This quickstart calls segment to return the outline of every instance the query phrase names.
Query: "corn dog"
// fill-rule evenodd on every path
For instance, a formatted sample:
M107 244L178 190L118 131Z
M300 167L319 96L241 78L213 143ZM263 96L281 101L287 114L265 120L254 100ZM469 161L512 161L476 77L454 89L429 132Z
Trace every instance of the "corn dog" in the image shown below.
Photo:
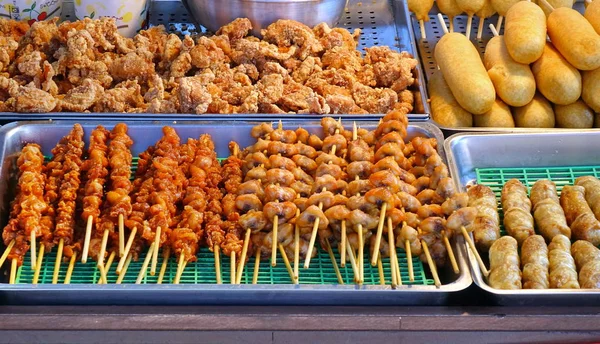
M515 123L510 109L503 101L497 98L491 110L481 115L473 116L474 126L479 127L515 127Z
M523 107L513 108L513 112L515 123L517 127L540 128L553 128L555 125L555 116L551 104L543 96L538 93L536 94L531 102Z
M545 47L542 57L532 65L532 69L536 82L538 90L552 103L564 105L570 104L575 102L580 98L582 91L582 82L581 75L578 70L569 63L555 48L552 44L548 42Z
M515 4L507 11L506 18L505 39L508 51L515 61L525 64L530 64L540 58L543 52L546 41L547 30L546 23L546 16L540 7L528 1L520 1Z
M454 18L460 14L464 11L457 5L456 0L436 0L439 11L447 16L449 20L450 26L449 31L452 32L454 31Z
M582 74L582 80L583 86L582 93L582 97L586 104L592 108L596 113L600 113L600 97L597 96L600 94L600 68L592 71L584 71Z
M485 0L456 0L458 7L468 15L468 19L466 31L466 36L468 40L470 38L470 34L472 22L472 19L475 13L476 13L482 9L485 3Z
M592 1L588 6L586 9L584 16L589 22L593 27L598 34L600 34L600 1Z
M430 77L428 85L430 99L430 103L432 115L432 119L439 124L446 127L473 127L473 115L466 111L459 105L443 77L442 73L438 70Z
M560 128L593 128L594 118L594 113L591 108L586 105L582 100L579 100L574 103L566 105L555 105L554 110L556 121L556 126Z

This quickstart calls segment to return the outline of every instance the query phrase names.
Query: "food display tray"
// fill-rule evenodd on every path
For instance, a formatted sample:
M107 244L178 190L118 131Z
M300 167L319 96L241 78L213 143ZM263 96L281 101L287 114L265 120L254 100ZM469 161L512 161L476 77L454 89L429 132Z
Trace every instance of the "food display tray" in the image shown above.
M526 133L470 133L456 134L447 139L444 145L447 153L449 168L461 191L465 191L468 186L478 183L489 186L496 194L498 201L504 183L513 178L520 179L529 189L538 179L549 179L555 182L559 191L567 184L572 184L577 177L587 175L600 176L600 151L596 148L600 143L600 132L556 131L536 134ZM497 303L504 305L600 305L600 290L581 289L577 290L546 289L542 290L501 290L490 287L481 272L474 256L469 251L468 256L474 282L481 288L490 294ZM501 205L499 211L502 220Z
M393 0L371 0L367 1L353 0L348 0L347 6L337 26L344 28L352 32L356 29L360 29L362 33L359 39L359 50L375 46L388 46L399 51L408 51L418 60L417 49L413 32L410 28L410 15L405 1ZM186 114L106 113L66 113L62 112L37 114L29 113L0 113L0 124L14 121L59 119L74 120L84 120L93 117L105 120L146 120L150 119L159 120L185 119L192 120L213 120L217 121L237 119L270 120L274 118L285 118L289 119L300 118L307 115L285 114L208 114L204 115ZM180 1L164 0L147 0L151 2L149 21L149 26L164 25L169 32L181 35L191 35L206 34L206 29L196 24ZM417 81L415 88L415 113L408 116L410 121L428 121L430 111L425 90L426 85L420 62L416 69ZM62 20L76 20L73 4L73 0L65 0L63 5ZM381 114L369 115L343 115L344 118L380 118Z
M444 34L442 27L439 22L438 15L440 11L435 3L429 14L429 21L425 23L425 28L427 39L422 39L419 23L414 16L410 13L410 20L418 52L419 58L422 64L426 82L437 69L437 64L434 57L435 46ZM451 128L440 125L431 119L447 136L457 133L464 132L491 132L491 131L512 133L531 132L544 132L550 130L565 130L562 129L511 128L485 127L465 127ZM489 24L497 25L498 19L497 14L485 20L483 35L481 40L477 40L477 34L480 18L476 17L473 18L471 30L471 40L483 58L488 41L493 37ZM464 34L466 30L468 17L464 14L454 17L454 30ZM583 13L584 9L583 1L575 0L574 8ZM449 19L444 14L444 19L447 27L449 27ZM427 86L422 88L426 94L425 98L428 99L428 95ZM504 22L501 34L504 34Z
M200 261L186 268L181 284L155 284L155 277L148 276L141 285L129 284L94 284L99 277L95 269L76 266L71 285L31 284L31 273L28 266L21 267L18 276L20 284L0 283L0 302L15 304L141 304L145 303L172 304L246 304L269 305L279 304L352 305L443 305L453 293L466 289L472 282L462 239L458 238L453 243L461 273L455 275L450 266L439 271L442 286L438 288L431 284L428 267L422 267L415 270L417 284L404 283L395 289L390 286L389 262L384 270L388 285L379 285L377 269L371 270L365 265L366 284L359 286L352 284L352 270L350 266L341 269L345 284L338 284L327 253L321 252L313 261L309 270L300 269L300 281L304 284L292 285L280 257L276 268L269 269L267 261L261 264L259 284L221 285L214 284L214 264L207 250L199 252ZM14 181L9 178L17 156L24 143L35 142L41 144L44 155L49 155L50 151L62 136L67 134L75 121L33 121L11 123L0 128L0 156L3 162L0 172L0 184L2 224L6 223L11 198L10 183ZM129 122L129 133L134 141L132 152L135 156L157 141L162 135L161 128L165 125L173 126L183 140L205 133L212 134L219 157L228 157L228 143L233 139L243 147L255 142L250 136L250 129L260 122L248 121L224 121L216 125L209 121L173 122L145 121ZM440 155L444 157L442 133L432 123L416 123L409 126L409 137L419 136L434 137L440 142L439 147ZM300 125L311 132L322 133L319 121L283 121L284 128L296 128ZM80 122L85 130L87 139L91 130L99 124L112 128L116 122L89 120ZM399 251L403 281L408 282L406 259ZM40 281L48 281L52 264L46 263ZM378 123L374 121L357 121L362 128L373 129ZM222 277L227 283L228 267L227 259L222 259ZM254 265L250 258L242 283L246 281ZM168 270L163 283L170 282L174 271ZM133 276L129 271L124 282L132 282ZM348 120L345 125L349 130L353 124ZM114 282L114 274L109 274L109 282ZM61 269L60 281L65 277ZM137 271L133 262L130 269ZM177 264L172 258L170 265ZM86 276L77 275L86 271Z

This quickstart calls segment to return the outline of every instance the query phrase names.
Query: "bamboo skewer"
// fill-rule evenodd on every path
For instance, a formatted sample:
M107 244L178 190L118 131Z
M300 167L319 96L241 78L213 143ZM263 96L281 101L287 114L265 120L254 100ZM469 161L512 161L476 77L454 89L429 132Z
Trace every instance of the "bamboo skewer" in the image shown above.
M429 251L428 244L424 241L426 240L421 240L422 247L428 264L433 277L436 288L437 288L441 287L441 283L438 276L437 269ZM421 229L417 229L419 234L421 234Z
M57 284L60 270L60 266L61 264L64 245L64 240L62 237L59 241L59 243L57 251L55 263L52 284Z
M254 268L252 284L257 284L259 272L260 264L260 257L261 253L259 248L256 253L255 264Z
M179 258L178 263L178 267L176 273L176 275L174 279L173 284L178 284L180 283L180 279L186 264L185 257L186 256L182 253L181 252Z
M97 267L99 271L101 276L100 279L103 280L107 280L107 272L104 264L102 264Z
M271 266L275 267L276 265L277 248L278 236L278 222L279 218L278 215L275 215L273 221L272 242Z
M124 265L122 268L121 272L118 277L116 283L117 284L121 284L125 276L132 259L133 254L128 254L125 261Z
M293 270L290 264L289 260L285 251L282 245L280 244L278 244L278 246L280 253L282 256L283 260L289 275L292 282L292 283L296 284L295 282L295 278Z
M92 227L93 221L93 217L90 215L87 220L85 236L83 249L82 258L81 262L85 264L87 261L89 253L89 249L91 238Z
M115 253L113 250L110 255L107 261L105 266L103 266L104 270L104 276L101 275L98 281L98 284L108 284L107 274L109 272L115 257Z
M300 231L299 226L296 224L294 228L294 278L296 283L299 283L299 249ZM296 219L298 218L300 214L300 210L298 209L297 208L296 215Z
M442 231L442 239L447 250L454 273L458 274L460 272L454 252L449 240L444 231Z
M498 21L496 27L497 31L500 32L502 28L504 17L500 15L498 18Z
M408 264L409 280L414 283L414 270L413 265L412 254L409 240L405 240L405 251L407 256Z
M41 269L41 266L43 259L45 247L42 243L40 246L39 254L37 257L36 267L37 267L34 273L32 284L37 284L38 282Z
M0 258L0 267L3 265L12 249L15 243L15 242L14 238L8 245Z
M148 268L148 266L152 257L152 253L154 248L155 243L153 242L150 246L150 248L145 258L141 269L138 275L137 279L135 283L140 284L145 276Z
M362 224L358 224L358 239L359 239L358 258L359 278L358 283L359 285L363 283L364 281L364 246L363 229Z
M384 285L386 284L385 277L383 269L383 266L382 261L380 256L377 261L378 272L380 281L380 285Z
M73 253L73 254L70 259L66 274L64 282L64 284L70 284L70 282L73 270L74 270L75 263L77 259L77 253Z
M421 36L423 40L427 40L427 37L425 27L424 20L419 20L419 24L420 28Z
M30 245L31 257L31 267L32 271L36 271L37 267L36 265L37 261L36 252L37 252L36 243L36 232L37 231L33 230L30 233L30 241L31 247Z
M9 284L15 284L16 279L17 267L18 263L16 258L13 258L11 262L11 269L10 273Z
M358 282L360 277L359 274L360 273L357 265L356 262L353 250L352 249L349 242L347 240L346 244L347 246L347 250L350 261L354 274L354 279L357 284Z
M342 241L341 250L341 254L340 263L341 267L345 267L346 263L346 246L345 244L347 240L347 233L346 222L344 219L341 223L341 243Z
M402 285L401 276L399 270L399 264L395 244L395 240L394 236L392 219L389 216L387 219L388 239L390 250L390 267L394 272L396 276L396 285Z
M236 258L235 251L232 251L230 255L230 284L235 284L237 283L236 264Z
M378 257L379 257L379 251L381 243L381 240L383 232L384 223L386 215L387 207L387 203L383 203L380 213L380 217L377 230L375 245L373 252L373 255L371 260L371 264L372 266L376 266Z
M461 226L461 231L471 250L475 256L479 266L484 276L488 277L489 273L489 272L482 259L478 252L476 247L469 234L464 226Z
M244 241L244 245L242 249L240 260L238 265L236 281L237 284L240 284L241 282L242 277L245 265L245 262L247 254L248 248L248 244L247 244L250 240L251 230L247 228Z
M130 251L137 231L137 227L134 227L129 236L125 249L124 254L121 258L117 267L117 274L120 274L122 270L124 264L128 256Z
M157 281L157 284L162 284L168 263L170 256L171 248L169 247L167 247L164 253L163 260Z
M161 233L162 227L158 226L155 233L154 250L152 256L152 261L150 273L153 277L155 275L158 262L158 258L161 241Z
M104 258L106 251L107 244L109 232L108 230L104 230L103 236L100 250L99 255L97 258L97 264L98 268L99 268L104 265Z
M124 218L123 214L119 214L118 220L119 240L119 257L123 257L125 254L124 255L125 249L125 243L124 222Z
M326 244L328 253L333 265L339 284L344 284L344 282L340 271L338 266L330 243L328 238L326 238Z
M217 243L217 245L214 245L213 251L215 259L215 266L216 280L217 284L222 284L221 270L220 265L220 247Z

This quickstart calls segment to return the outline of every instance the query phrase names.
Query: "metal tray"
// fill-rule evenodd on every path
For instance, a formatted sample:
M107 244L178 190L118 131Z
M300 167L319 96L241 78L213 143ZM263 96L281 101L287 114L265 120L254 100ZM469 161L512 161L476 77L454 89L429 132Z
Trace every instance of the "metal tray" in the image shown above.
M413 34L415 37L419 58L422 63L422 67L427 81L437 69L437 65L435 61L434 54L435 46L444 34L442 27L439 22L438 16L439 10L435 3L429 14L430 21L425 23L427 39L422 39L419 24L415 17L411 13L411 19ZM549 129L521 128L476 127L466 127L452 128L441 126L431 119L431 122L436 124L443 131L446 136L462 132L491 132L491 131L512 133L531 132L543 132ZM485 20L483 36L481 40L476 40L477 32L480 18L474 16L471 31L471 40L483 58L488 41L494 36L489 28L489 24L497 24L499 15L495 15ZM465 33L467 25L467 16L465 14L454 17L454 28L456 32ZM584 5L582 0L575 0L574 8L583 13L584 9ZM444 15L446 26L449 27L448 17ZM428 93L427 86L421 89ZM426 99L430 98L426 93ZM556 130L566 130L558 128Z
M140 304L144 303L161 304L257 304L262 305L285 304L348 305L440 305L445 303L452 293L463 290L471 284L471 278L464 250L464 244L461 237L453 245L461 271L457 276L450 267L439 271L443 286L438 289L431 285L404 285L394 290L389 286L377 285L360 287L353 285L225 285L200 284L196 285L60 285L0 284L0 302L15 304ZM0 158L3 163L0 172L0 192L3 201L0 205L1 221L6 224L10 198L8 190L9 173L24 142L35 142L40 144L47 155L56 142L72 128L74 121L56 121L51 124L47 122L31 122L11 123L0 128ZM227 143L235 139L242 147L251 144L250 129L258 122L222 122L217 126L207 121L181 122L139 122L129 123L130 133L135 142L131 150L136 155L161 137L161 126L172 125L182 138L197 137L202 133L208 133L213 136L219 156L228 156ZM442 145L443 137L439 129L428 122L409 125L409 137L420 136L435 137L439 142L440 155L444 156ZM284 127L296 127L300 125L313 133L321 131L319 121L285 121ZM87 135L99 123L110 129L116 122L90 120L81 122ZM378 123L370 120L357 123L365 128L374 128Z
M346 9L337 26L344 28L350 31L359 28L362 32L359 41L359 49L381 45L389 46L400 51L407 51L418 59L418 55L413 32L410 28L410 15L405 1L391 0L371 0L367 1L349 0ZM274 118L282 118L291 119L303 117L306 115L240 114L215 114L199 115L191 114L101 113L51 113L37 114L15 113L0 113L0 124L14 121L59 119L72 120L85 120L91 118L100 118L108 120L146 120L150 119L159 120L185 119L192 120L228 120L237 119L270 120ZM180 1L164 0L147 0L151 2L149 26L164 25L168 31L181 35L189 35L206 33L206 29L194 23L192 18ZM426 95L424 74L420 62L416 69L417 82L413 90L415 94L415 113L408 116L411 121L428 121L430 112ZM73 4L73 0L64 0L62 20L76 20ZM365 118L380 118L381 114L369 115L345 115L341 117L354 119Z
M542 171L535 172L530 175L531 181L550 177L552 167L564 167L562 181L570 180L577 176L573 171L585 174L598 174L597 169L588 166L600 166L600 151L596 148L600 143L600 131L582 131L566 130L541 133L536 133L533 140L531 133L466 133L453 135L445 141L444 146L447 154L450 171L460 190L465 191L468 185L473 185L477 179L476 169L486 168L498 171L509 168L526 172L528 168L545 167ZM504 305L600 305L600 290L562 290L558 289L536 290L501 290L490 287L482 275L475 257L469 252L468 257L474 281L478 286L490 294L497 303ZM502 181L498 179L496 189L501 189Z

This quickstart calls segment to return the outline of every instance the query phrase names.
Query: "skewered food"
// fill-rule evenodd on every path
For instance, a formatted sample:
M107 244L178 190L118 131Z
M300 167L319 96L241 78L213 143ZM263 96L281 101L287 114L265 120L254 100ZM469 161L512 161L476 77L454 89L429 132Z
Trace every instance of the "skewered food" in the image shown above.
M582 76L582 98L588 106L590 106L596 113L600 112L600 100L596 96L600 90L600 68L592 71L583 71Z
M445 14L448 18L450 25L450 32L454 32L454 17L464 12L457 4L456 0L437 0L436 3L441 13Z
M539 92L543 94L552 103L565 105L573 103L580 98L582 90L581 73L565 59L557 50L552 43L547 42L543 50L543 54L532 66L532 70L535 76L536 82Z
M515 123L517 127L551 128L555 126L555 115L552 106L545 97L537 93L536 94L531 102L525 106L513 109Z
M588 21L594 28L597 33L600 34L600 3L592 1L590 2L586 2L587 6L588 5L585 11L584 16Z
M549 278L550 288L573 289L579 289L578 277L574 259L571 253L571 243L568 237L558 233L552 240L552 241L548 247L549 271Z
M506 104L497 98L491 110L481 115L473 116L473 122L475 126L480 127L515 127L515 122L512 114L510 109L507 104Z
M522 244L521 252L521 256L523 287L525 289L545 289L549 288L549 277L548 273L549 265L548 250L544 238L538 235L533 235L526 238Z
M519 1L508 9L506 13L506 17L505 40L508 52L516 62L524 64L529 64L534 62L542 56L546 42L547 31L546 20L546 16L540 7L532 2L526 1ZM501 12L497 9L500 14Z
M588 128L593 128L594 116L594 111L590 108L580 99L574 103L566 105L555 105L554 109L557 127L564 128L579 128L583 129Z
M438 70L433 73L429 80L428 85L432 115L432 119L441 125L449 127L469 127L473 126L473 115L461 107L445 80L441 71Z
M494 242L489 249L490 269L490 273L488 280L490 286L497 289L522 289L521 276L521 271L519 267L518 243L515 239L509 236L503 236Z

